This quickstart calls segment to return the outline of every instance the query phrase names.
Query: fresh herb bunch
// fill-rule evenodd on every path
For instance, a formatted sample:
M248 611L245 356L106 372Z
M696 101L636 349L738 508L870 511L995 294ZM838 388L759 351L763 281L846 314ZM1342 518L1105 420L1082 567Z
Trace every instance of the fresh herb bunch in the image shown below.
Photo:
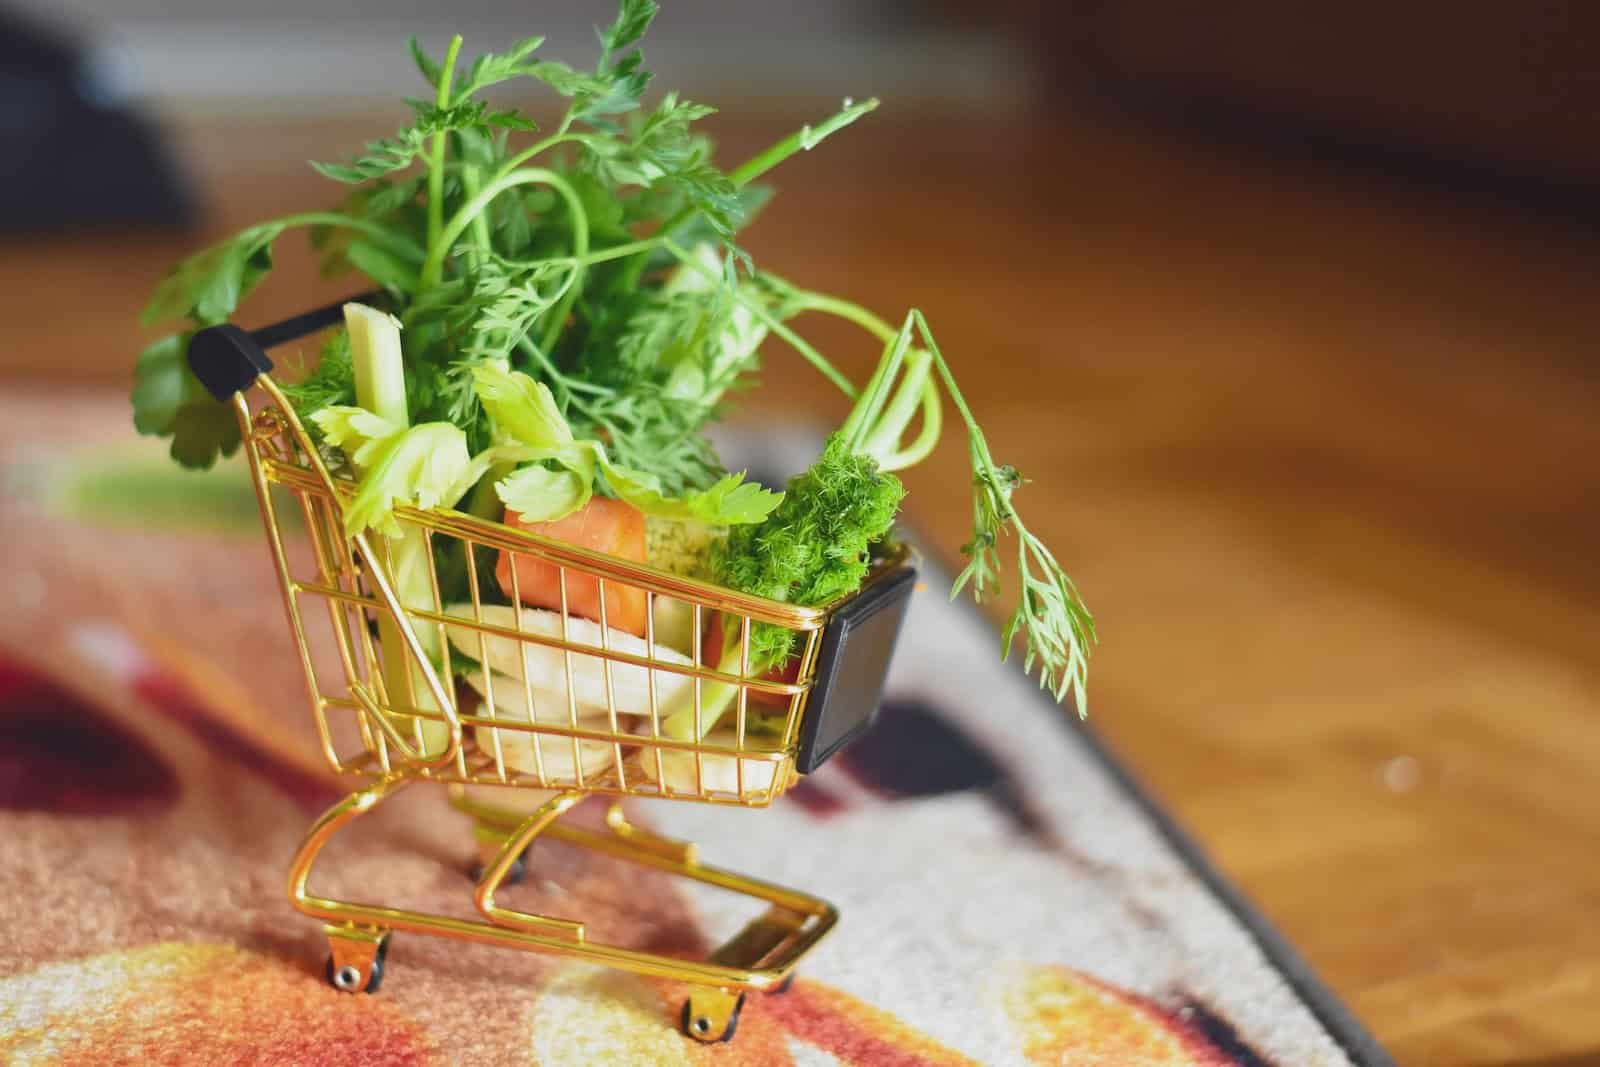
M720 584L774 600L810 605L826 604L858 588L870 568L870 547L889 533L905 493L898 477L880 470L874 457L853 451L842 433L830 437L818 462L789 482L782 502L760 523L734 526L712 553L712 572ZM751 632L750 657L753 670L763 672L788 660L796 634L783 626L756 624Z
M639 103L649 79L637 44L657 11L649 0L625 0L614 23L601 31L602 55L591 72L538 56L541 39L529 38L458 71L459 37L437 61L413 41L412 57L431 89L428 99L410 100L411 122L348 162L313 164L320 174L354 187L334 211L304 213L251 227L188 259L163 279L143 315L147 323L186 318L192 328L151 346L140 359L133 402L140 431L174 437L173 454L187 466L206 466L237 447L237 429L188 372L182 356L192 330L226 320L271 269L274 241L291 228L309 229L327 276L359 272L384 288L407 333L406 389L412 421L453 421L477 450L492 436L473 392L472 367L488 360L539 373L582 433L603 434L620 460L655 474L671 489L704 488L723 473L700 430L729 382L709 377L696 389L673 367L685 362L721 365L701 352L717 345L734 306L721 286L669 286L672 256L661 247L669 236L700 248L726 247L762 194L712 165L710 143L693 126L713 111L669 93L647 111ZM515 110L496 108L481 97L485 90L520 80L540 83L566 99L564 115L548 133ZM336 351L310 378L288 390L304 415L355 398ZM752 369L753 347L723 377Z
M973 471L974 529L957 587L982 598L997 591L1004 533L1016 534L1021 593L1004 633L1004 651L1025 634L1028 663L1061 700L1082 685L1094 623L1053 556L1025 527L1011 500L1022 476L995 461L921 313L910 311L898 330L855 303L797 287L756 267L735 241L767 194L753 182L796 152L808 150L876 107L876 100L852 103L724 172L696 125L713 110L670 93L645 106L649 77L638 45L658 10L653 0L622 0L616 20L600 31L601 55L590 71L541 57L539 37L461 64L459 37L436 59L412 41L411 55L429 90L403 127L346 162L313 165L349 190L337 207L256 224L181 262L159 284L142 318L182 325L140 355L132 394L136 427L172 439L172 455L185 466L206 467L238 447L238 427L228 407L214 402L187 367L185 351L194 330L228 320L271 270L274 242L291 228L308 230L327 276L354 272L381 287L404 332L403 385L379 421L350 413L374 372L343 331L334 332L311 374L286 389L305 421L353 460L372 524L384 529L394 503L430 500L499 518L501 504L539 504L552 513L593 493L622 497L656 513L736 525L721 564L726 582L765 588L781 553L794 549L790 520L837 548L837 560L809 548L812 572L773 592L808 603L859 584L860 545L892 520L901 492L891 473L925 459L941 433L941 393L953 402L967 431ZM775 338L857 402L848 421L785 504L725 471L702 431ZM844 318L867 330L884 348L877 370L859 389L791 325L808 312ZM548 130L484 97L487 89L535 82L563 99L561 118ZM830 491L852 498L843 522L816 509Z

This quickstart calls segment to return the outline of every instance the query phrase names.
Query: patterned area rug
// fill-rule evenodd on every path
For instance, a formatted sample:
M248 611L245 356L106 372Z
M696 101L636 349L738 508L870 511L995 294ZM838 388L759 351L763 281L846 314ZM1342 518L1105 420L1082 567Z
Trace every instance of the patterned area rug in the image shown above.
M18 1064L808 1064L1381 1065L1389 1061L1076 724L995 656L995 637L974 614L945 600L939 574L915 598L879 727L765 812L666 802L634 804L631 816L663 833L700 842L707 862L808 889L838 904L844 916L786 994L751 997L732 1043L701 1047L675 1028L683 987L540 956L396 933L379 995L342 995L323 982L325 938L284 902L284 871L306 825L341 793L316 756L300 678L242 468L223 469L172 488L159 456L129 435L120 398L20 392L0 399L0 513L8 575L0 590L0 1031L0 1061ZM546 842L535 849L527 882L502 894L510 907L583 917L597 936L673 953L703 953L741 926L750 910L619 863ZM426 785L395 797L331 851L319 888L470 917L471 826ZM734 445L758 472L795 466L790 442Z

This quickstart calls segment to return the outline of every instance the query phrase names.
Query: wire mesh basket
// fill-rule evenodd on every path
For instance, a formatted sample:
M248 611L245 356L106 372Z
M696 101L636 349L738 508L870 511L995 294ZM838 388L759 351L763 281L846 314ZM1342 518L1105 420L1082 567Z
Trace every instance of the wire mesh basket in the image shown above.
M368 780L311 829L291 874L291 901L329 925L331 981L345 989L375 989L393 927L581 956L611 965L700 983L684 1009L685 1030L701 1040L731 1036L743 990L775 987L837 915L816 898L700 865L689 845L664 840L630 824L614 804L604 839L555 821L584 795L641 796L763 808L871 725L915 577L914 561L903 547L877 562L861 590L826 606L804 607L748 595L455 510L398 508L399 539L350 530L345 512L356 487L317 446L274 379L265 350L337 322L340 304L250 334L230 324L203 329L190 341L189 362L202 383L236 412L324 755L335 771ZM497 888L512 878L530 841L543 832L768 901L769 912L702 965L585 941L581 923L511 911L493 903ZM334 830L400 788L418 781L442 782L478 821L484 860L474 899L487 922L477 923L310 895L306 887L312 863ZM751 633L756 625L782 626L794 633L795 669L784 674L751 674ZM540 791L532 813L513 812L468 798L468 786ZM717 631L737 642L739 673L727 673L721 653ZM539 575L543 603L525 604L528 575ZM732 705L713 724L708 706ZM613 626L624 615L643 625Z

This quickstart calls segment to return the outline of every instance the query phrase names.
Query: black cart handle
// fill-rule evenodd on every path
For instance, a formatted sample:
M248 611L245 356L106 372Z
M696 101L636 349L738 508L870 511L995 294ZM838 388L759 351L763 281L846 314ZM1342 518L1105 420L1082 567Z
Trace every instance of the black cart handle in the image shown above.
M349 298L249 332L229 323L203 328L191 338L187 352L188 365L213 397L222 403L249 388L259 376L273 370L274 365L264 350L317 332L342 320L344 305L351 302L371 303L383 296L380 290Z

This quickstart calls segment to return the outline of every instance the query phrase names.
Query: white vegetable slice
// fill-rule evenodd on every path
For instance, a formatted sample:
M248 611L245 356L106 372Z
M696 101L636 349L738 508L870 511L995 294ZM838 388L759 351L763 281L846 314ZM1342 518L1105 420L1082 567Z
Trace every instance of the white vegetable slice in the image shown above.
M536 776L541 768L535 754L535 744L542 759L545 779L551 782L576 782L573 739L516 730L479 726L474 728L474 736L480 752L493 756L496 735L499 740L501 756L509 769ZM496 719L515 722L565 725L571 722L565 696L541 690L533 691L536 717L530 715L522 683L511 678L497 676L493 679ZM611 768L614 757L613 743L579 739L576 745L579 763L586 778ZM579 728L599 732L609 732L609 718L604 708L581 705L577 707ZM462 676L479 695L487 696L484 675L480 670ZM478 710L479 716L488 717L487 704Z
M534 689L554 692L564 709L568 690L564 651L550 646L493 635L482 635L466 626L447 626L450 643L467 657L486 660L491 669L514 680L519 689L525 676ZM658 706L666 704L691 681L687 675L610 661L611 686L618 714L650 715L649 680L654 676ZM571 659L573 690L580 705L607 707L606 660L600 656L573 652ZM523 606L521 610L522 630L532 637L562 638L560 613ZM592 620L569 618L566 639L573 643L601 649L601 626ZM647 658L649 654L646 640L610 627L606 634L610 650ZM517 625L511 606L487 605L482 608L484 622L509 629ZM690 667L693 660L657 641L654 658L658 662ZM472 618L471 604L450 605L445 613L466 619Z
M658 784L665 778L665 791L678 794L694 794L700 792L740 795L739 764L743 764L743 795L768 792L772 789L781 761L742 758L726 755L703 755L703 767L697 790L696 759L693 751L661 748L661 775L657 774L656 753L647 746L641 752L637 761L645 778ZM731 730L718 730L707 735L705 743L725 747L736 745L736 733ZM747 735L747 747L760 744L759 740Z

